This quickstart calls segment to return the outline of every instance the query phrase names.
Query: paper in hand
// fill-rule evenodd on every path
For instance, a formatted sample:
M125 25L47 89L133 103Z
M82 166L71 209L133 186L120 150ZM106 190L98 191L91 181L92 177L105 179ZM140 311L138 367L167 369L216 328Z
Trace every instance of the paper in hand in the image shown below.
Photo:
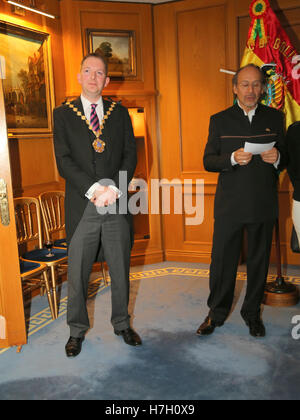
M251 153L254 155L258 155L262 153L263 152L271 150L274 147L275 143L275 142L260 144L245 142L244 148L244 152Z

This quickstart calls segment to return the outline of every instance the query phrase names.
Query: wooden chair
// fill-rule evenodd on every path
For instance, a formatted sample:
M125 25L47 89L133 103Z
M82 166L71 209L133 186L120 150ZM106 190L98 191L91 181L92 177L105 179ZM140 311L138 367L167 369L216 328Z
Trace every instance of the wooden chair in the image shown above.
M23 197L21 198L15 198L14 201L16 220L17 234L21 259L24 263L29 262L44 265L50 269L53 295L53 310L54 318L57 318L58 314L56 287L56 269L67 261L67 253L65 249L59 249L53 248L53 256L48 257L49 251L45 248L43 248L42 235L42 226L39 200L32 197ZM51 297L48 291L49 285L44 281L49 299Z
M48 269L47 265L43 263L38 263L30 261L25 261L20 258L20 269L22 285L24 295L32 291L37 288L46 289L48 301L52 319L55 319L55 314L51 294L48 277L47 273Z
M65 235L65 226L64 207L64 203L65 193L62 191L50 191L39 194L39 198L44 228L44 234L46 239L53 241L54 247L57 247L67 249L67 245Z
M54 247L58 248L62 248L66 249L67 245L65 235L65 228L64 205L65 193L62 191L50 191L39 194L39 198L42 214L44 224L45 234L45 239L53 241ZM107 285L107 281L106 272L104 265L104 258L101 258L102 261L99 261L101 266L101 270L104 283Z
M67 244L65 234L64 200L65 196L64 191L48 191L40 194L38 198L40 204L42 219L43 223L42 224L44 241L51 241L55 248L67 250ZM58 268L59 275L63 275L67 273L67 261L65 264L61 264Z
M47 273L48 269L47 265L41 262L25 261L20 256L20 269L22 285L24 294L32 291L37 288L46 289L49 306L52 318L55 319L55 315ZM24 204L20 205L15 202L15 215L16 221L17 241L19 249L19 253L21 254L21 247L24 251L24 245L28 242L36 240L38 238L34 231L32 224L32 218L27 216L31 212L30 208L24 208Z

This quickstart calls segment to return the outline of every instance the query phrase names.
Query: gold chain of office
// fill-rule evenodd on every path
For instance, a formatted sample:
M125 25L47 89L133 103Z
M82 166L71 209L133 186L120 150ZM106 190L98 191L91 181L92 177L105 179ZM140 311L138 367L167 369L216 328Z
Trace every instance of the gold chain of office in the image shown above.
M64 103L68 106L84 121L85 121L88 126L88 127L94 134L96 138L95 139L92 145L94 149L97 153L102 153L104 150L106 145L104 141L99 138L102 134L103 129L106 121L109 117L116 105L116 102L112 102L111 106L105 114L101 122L99 131L97 132L94 131L89 121L86 117L86 116L81 113L75 105L69 102Z

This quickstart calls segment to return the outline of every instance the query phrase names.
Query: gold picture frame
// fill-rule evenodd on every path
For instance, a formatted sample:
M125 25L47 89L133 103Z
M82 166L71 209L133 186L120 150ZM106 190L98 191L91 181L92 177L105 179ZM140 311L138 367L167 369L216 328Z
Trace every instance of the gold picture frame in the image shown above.
M6 113L7 127L9 136L26 137L33 134L48 134L52 133L52 112L54 101L53 76L51 56L50 37L48 33L41 32L2 21L0 21L0 56L2 65L4 98Z
M108 64L108 76L112 78L125 79L135 78L137 76L136 61L136 48L135 31L129 30L112 30L90 29L86 29L88 53L99 52L107 58Z

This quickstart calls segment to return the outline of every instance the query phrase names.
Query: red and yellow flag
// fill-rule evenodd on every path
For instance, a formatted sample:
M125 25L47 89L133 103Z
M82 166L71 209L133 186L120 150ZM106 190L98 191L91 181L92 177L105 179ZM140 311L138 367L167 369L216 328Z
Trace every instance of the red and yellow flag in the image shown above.
M249 31L247 44L242 61L241 67L251 63L258 65L265 73L267 80L267 89L266 96L262 102L266 105L279 109L285 112L286 118L286 127L296 121L300 120L300 63L300 53L296 51L282 27L274 12L271 8L268 0L252 0L250 7L250 15L252 19Z

